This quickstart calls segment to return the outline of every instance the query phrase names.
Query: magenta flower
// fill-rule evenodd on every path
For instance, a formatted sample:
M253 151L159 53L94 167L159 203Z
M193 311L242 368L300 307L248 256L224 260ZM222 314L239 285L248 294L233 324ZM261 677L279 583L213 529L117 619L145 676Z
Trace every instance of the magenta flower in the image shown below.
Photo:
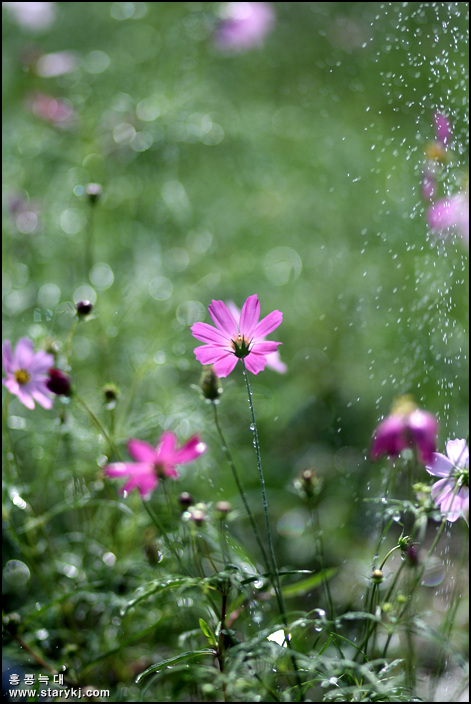
M275 16L270 3L262 2L229 2L224 8L224 17L217 28L214 39L216 46L222 50L231 51L244 51L262 44L265 37L271 30L275 21Z
M238 316L234 316L223 301L213 301L209 307L209 311L216 328L206 323L195 323L191 329L193 336L206 344L194 349L197 360L204 365L213 365L214 371L218 377L226 377L234 368L238 360L243 360L247 369L256 375L264 369L268 362L268 356L277 350L279 342L266 341L265 337L280 325L282 321L282 313L277 310L264 317L259 323L260 305L257 295L252 295L245 302L238 320Z
M449 197L440 199L430 206L427 212L427 216L428 222L432 230L442 235L446 234L452 230L456 230L460 235L465 243L469 244L469 192L466 190Z
M266 366L281 374L286 373L288 369L287 365L281 360L280 355L278 350L274 350L276 351L266 355L267 361ZM236 320L240 317L240 309L236 306L234 302L228 300L227 306Z
M385 455L392 457L398 457L405 448L414 448L417 452L419 461L425 464L430 462L436 449L436 440L438 429L438 422L433 415L418 408L407 396L399 399L394 405L390 414L379 425L374 432L370 456L374 461Z
M457 439L446 442L446 450L448 457L440 453L434 453L431 462L426 465L426 470L433 476L442 477L432 486L431 495L434 502L439 508L442 514L449 522L455 522L462 515L468 523L469 515L469 448L466 439Z
M33 342L27 338L20 338L13 354L10 341L6 340L2 347L2 361L7 376L1 381L11 393L18 396L19 400L30 410L35 409L35 401L46 409L51 409L53 401L47 385L49 378L48 373L54 362L53 356L43 351L34 352Z
M162 435L158 444L155 448L145 442L135 439L128 440L128 451L136 463L115 463L108 465L104 468L105 474L110 477L129 477L121 492L129 492L136 487L143 498L147 499L158 484L160 478L164 479L170 477L176 480L179 476L175 466L193 461L206 451L206 446L197 435L192 436L181 448L177 449L177 438L172 432L166 431Z

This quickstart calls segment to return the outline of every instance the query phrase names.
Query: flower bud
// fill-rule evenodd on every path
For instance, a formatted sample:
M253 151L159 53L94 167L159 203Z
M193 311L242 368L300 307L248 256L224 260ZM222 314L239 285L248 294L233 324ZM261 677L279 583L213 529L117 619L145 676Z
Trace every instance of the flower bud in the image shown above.
M53 393L57 395L70 396L72 392L70 379L68 375L56 368L52 367L48 372L49 378L46 383L47 388Z
M76 303L76 311L78 316L81 317L85 317L91 313L93 309L93 305L90 301L86 300L82 300Z
M90 202L92 205L96 204L100 197L102 192L102 186L96 183L89 183L86 187L86 193Z
M220 501L215 504L215 510L217 514L217 517L221 519L228 515L232 509L232 506L230 502L226 501Z
M371 579L374 584L380 584L384 580L384 576L382 571L379 569L374 569L371 575Z
M187 492L183 492L179 494L178 500L179 502L182 507L182 510L185 510L190 506L194 504L194 500L191 494Z
M119 391L118 387L114 384L110 383L111 384L106 384L103 388L103 392L104 398L106 403L111 403L117 401L119 395Z
M223 392L223 390L219 382L219 379L215 373L212 366L210 366L204 370L200 378L200 386L204 397L209 400L216 401Z
M191 520L198 525L200 525L204 523L207 517L206 513L203 509L194 507L191 512L190 517Z

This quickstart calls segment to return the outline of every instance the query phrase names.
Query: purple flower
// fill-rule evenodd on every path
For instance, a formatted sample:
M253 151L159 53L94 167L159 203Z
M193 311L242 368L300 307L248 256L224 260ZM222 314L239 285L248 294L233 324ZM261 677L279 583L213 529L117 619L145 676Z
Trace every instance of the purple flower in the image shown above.
M197 435L192 436L181 448L177 449L177 438L172 432L166 431L162 435L158 444L155 448L145 442L135 439L128 440L128 452L136 462L132 463L115 463L108 465L104 468L105 474L110 477L127 477L128 480L121 491L129 493L132 489L137 488L143 498L147 499L158 484L160 478L172 478L177 479L179 475L175 467L180 464L184 464L193 461L206 451L206 446Z
M49 377L48 373L54 362L53 356L43 351L35 352L32 341L27 338L20 338L13 354L10 341L6 340L2 346L2 362L7 376L1 381L11 393L17 395L20 401L30 410L35 409L35 401L45 408L50 409L53 403L47 384Z
M271 30L275 21L274 13L270 4L265 2L229 2L224 9L224 17L217 28L214 39L216 46L222 50L231 51L244 51L256 46L260 46L266 36Z
M252 295L244 303L240 316L234 316L224 302L213 300L209 307L209 311L216 328L206 323L195 323L191 329L193 336L206 344L194 349L197 360L204 365L212 365L217 376L226 377L234 368L238 360L244 359L246 368L253 373L257 374L264 369L268 362L268 356L277 350L279 342L266 341L265 337L280 325L282 321L282 313L277 310L269 314L259 322L260 310L260 304L257 295Z
M465 243L469 244L469 192L466 190L449 197L440 199L430 206L427 212L427 216L428 222L432 230L442 235L452 230L456 230L461 236Z
M469 448L466 439L455 439L447 442L446 447L447 457L440 453L434 453L431 462L426 465L426 470L433 476L442 477L432 486L431 495L434 502L439 508L442 514L449 522L455 522L462 515L468 523L469 511Z
M405 448L414 448L417 452L419 460L424 464L430 462L436 449L436 440L438 429L438 422L432 414L420 409L407 396L399 399L394 405L390 414L379 425L374 432L370 456L374 461L385 455L392 457L398 457Z

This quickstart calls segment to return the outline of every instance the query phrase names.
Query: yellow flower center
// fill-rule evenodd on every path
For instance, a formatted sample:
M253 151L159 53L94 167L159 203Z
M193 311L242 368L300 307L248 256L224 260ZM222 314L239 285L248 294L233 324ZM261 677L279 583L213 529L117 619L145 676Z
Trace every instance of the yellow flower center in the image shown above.
M242 336L239 332L237 340L232 340L231 342L234 353L238 358L243 358L247 356L250 352L250 346L251 340L247 340L243 334Z
M18 369L20 370L15 371L15 378L18 383L18 384L23 385L27 384L30 380L30 374L26 371L22 369Z

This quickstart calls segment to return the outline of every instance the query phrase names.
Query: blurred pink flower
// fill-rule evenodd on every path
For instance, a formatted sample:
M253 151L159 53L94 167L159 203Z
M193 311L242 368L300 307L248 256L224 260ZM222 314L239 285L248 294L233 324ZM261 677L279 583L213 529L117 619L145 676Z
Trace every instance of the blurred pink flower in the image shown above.
M27 338L20 338L13 354L10 341L6 340L2 346L2 362L7 376L1 381L11 393L18 396L19 400L30 410L35 409L35 401L46 409L51 409L53 401L47 385L49 378L48 373L54 362L53 356L43 351L34 352L33 342Z
M127 477L128 480L121 491L129 493L132 489L137 488L143 498L147 499L157 486L160 479L171 477L175 479L179 476L175 466L193 461L206 451L206 446L197 435L192 436L179 450L177 446L177 438L172 432L166 431L162 435L158 444L155 448L145 442L135 439L128 440L128 451L136 463L115 463L105 466L104 471L108 477Z
M265 341L265 337L279 326L282 321L282 313L277 310L269 314L259 322L260 312L260 305L257 295L251 295L244 304L240 316L234 316L224 302L213 300L209 307L209 311L216 328L206 323L195 323L191 329L193 336L206 344L194 349L197 360L204 365L213 365L214 372L220 377L226 377L234 368L238 360L244 359L247 369L256 375L264 369L268 362L268 356L277 350L278 342Z
M47 30L54 22L56 15L56 2L3 2L2 5L6 7L13 16L18 25L27 30L38 31Z
M278 350L275 351L266 355L267 362L266 366L270 368L279 373L286 373L288 369L287 365L281 360L280 355ZM228 300L227 306L234 318L237 319L240 317L240 309L236 306L234 302Z
M225 5L223 18L216 30L214 40L217 47L227 51L244 51L262 44L266 36L273 28L275 21L275 16L271 3L261 2L230 2Z
M28 106L33 114L43 120L52 124L57 127L68 128L75 127L77 120L77 115L73 107L68 101L39 92L29 95Z
M433 231L443 236L452 231L458 232L465 244L469 244L469 194L468 189L452 196L438 200L428 208L427 215L428 223Z
M447 146L451 139L452 135L451 123L444 113L436 111L434 115L435 133L436 140L441 144Z
M455 522L462 515L468 523L469 517L469 448L466 439L456 439L447 442L446 447L447 457L440 453L434 453L431 462L426 465L426 470L433 476L442 477L432 486L431 495L434 502L440 509L442 514L448 521Z
M425 464L430 462L436 449L436 440L438 429L438 422L432 414L420 409L411 401L410 397L405 396L399 399L394 405L391 412L378 426L374 432L370 454L371 458L375 460L385 455L392 457L398 457L405 448L416 448L419 461Z

